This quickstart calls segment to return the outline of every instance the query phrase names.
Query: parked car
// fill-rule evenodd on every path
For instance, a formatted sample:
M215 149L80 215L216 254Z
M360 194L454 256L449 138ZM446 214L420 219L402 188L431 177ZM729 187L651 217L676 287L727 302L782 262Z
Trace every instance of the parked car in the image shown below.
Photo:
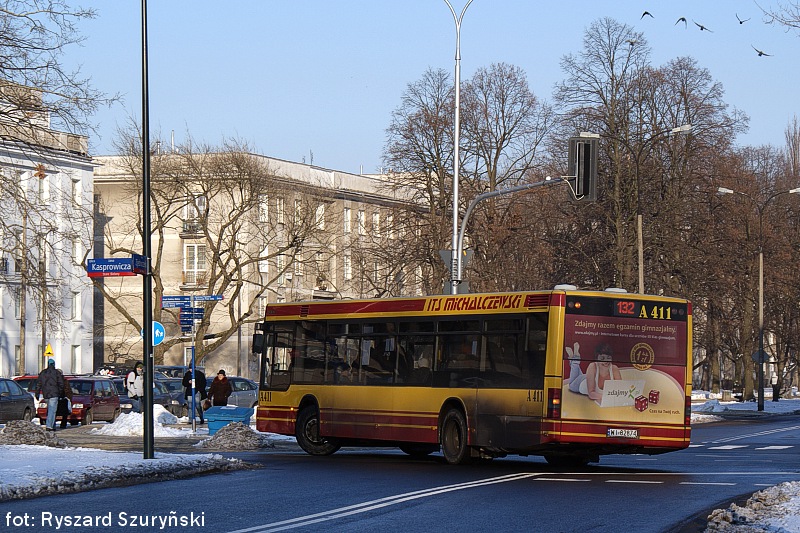
M233 376L228 378L233 390L232 394L228 399L228 404L240 407L256 407L258 402L258 386L253 380L241 377ZM210 386L211 380L208 381Z
M182 378L169 378L165 379L159 380L169 391L171 398L172 398L170 411L177 417L188 417L189 409L188 401L184 396L184 388L182 384Z
M31 421L36 410L34 400L31 394L12 379L4 378L0 378L0 422L5 423L12 420L20 420Z
M134 368L125 364L113 363L108 363L98 368L95 372L95 375L110 376L108 377L119 376L126 376Z
M114 422L120 413L120 398L114 385L110 378L97 376L65 376L72 390L72 410L67 420L74 425L80 423L86 425L92 424L96 420L101 420ZM47 415L47 403L43 401L38 404L37 415L43 425ZM61 420L63 416L57 416L57 420Z
M172 413L172 398L167 387L159 380L154 380L154 391L153 400L154 404L159 404ZM111 379L120 399L120 406L121 412L126 413L131 412L133 406L129 397L125 385L125 379L122 377L115 377Z
M189 369L191 369L191 366L179 365L155 365L153 369L157 372L161 372L167 376L171 378L182 378ZM204 373L205 375L205 367L196 365L196 369Z
M38 379L38 375L25 375L21 376L17 376L12 379L25 390L30 393L34 400L38 400L38 390L39 386Z

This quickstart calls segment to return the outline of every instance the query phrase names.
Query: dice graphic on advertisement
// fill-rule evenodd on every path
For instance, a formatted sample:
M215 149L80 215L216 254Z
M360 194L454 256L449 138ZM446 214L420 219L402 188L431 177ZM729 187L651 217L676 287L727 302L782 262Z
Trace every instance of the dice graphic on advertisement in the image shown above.
M650 390L648 398L650 404L658 404L659 400L660 392L661 391L653 389L655 390Z
M635 407L638 411L642 412L648 409L648 399L643 395L639 395L635 400Z

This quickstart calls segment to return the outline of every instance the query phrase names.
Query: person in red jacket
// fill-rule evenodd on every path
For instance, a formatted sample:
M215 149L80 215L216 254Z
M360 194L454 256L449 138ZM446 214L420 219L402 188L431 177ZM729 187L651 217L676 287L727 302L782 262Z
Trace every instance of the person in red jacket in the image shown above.
M217 375L213 381L209 389L208 395L212 402L213 406L226 406L228 398L232 393L232 387L229 381L228 381L224 370L220 369Z

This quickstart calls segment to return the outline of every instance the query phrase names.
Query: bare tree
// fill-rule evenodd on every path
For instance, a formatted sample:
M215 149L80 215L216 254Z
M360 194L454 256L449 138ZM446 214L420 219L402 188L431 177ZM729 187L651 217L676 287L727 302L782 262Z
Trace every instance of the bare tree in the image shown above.
M311 269L320 255L330 249L327 233L320 229L316 217L319 199L312 184L300 186L277 174L262 157L252 155L245 143L230 141L219 147L199 145L191 141L171 153L152 154L151 163L151 191L153 254L152 258L154 319L165 324L168 339L156 348L156 359L160 361L166 350L189 339L178 330L178 309L159 306L163 295L184 290L200 295L224 295L224 300L204 302L204 318L193 331L197 362L221 347L244 324L258 320L259 301L288 273ZM117 219L106 230L106 250L110 255L141 253L141 166L139 145L135 135L126 137L122 145L132 149L118 159L118 170L124 177L123 194L109 200L102 210ZM140 330L141 291L124 282L104 280L98 287L115 312L106 314L109 322L125 324L129 333ZM172 242L180 234L186 252L177 254ZM184 279L175 280L169 276L176 271L184 273Z

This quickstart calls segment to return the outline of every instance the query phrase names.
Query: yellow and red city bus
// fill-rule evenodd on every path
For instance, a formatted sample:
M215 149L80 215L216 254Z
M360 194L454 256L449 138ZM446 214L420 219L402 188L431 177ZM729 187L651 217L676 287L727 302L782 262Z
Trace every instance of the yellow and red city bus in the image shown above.
M260 390L256 424L259 431L296 436L299 446L312 455L330 455L343 446L397 446L409 455L426 455L440 450L451 465L510 454L540 455L555 464L582 464L599 460L599 455L623 453L657 454L687 448L690 440L691 358L691 303L683 299L605 291L581 291L559 286L550 291L448 295L402 298L280 303L267 305L264 323L254 337L254 351L261 354Z

